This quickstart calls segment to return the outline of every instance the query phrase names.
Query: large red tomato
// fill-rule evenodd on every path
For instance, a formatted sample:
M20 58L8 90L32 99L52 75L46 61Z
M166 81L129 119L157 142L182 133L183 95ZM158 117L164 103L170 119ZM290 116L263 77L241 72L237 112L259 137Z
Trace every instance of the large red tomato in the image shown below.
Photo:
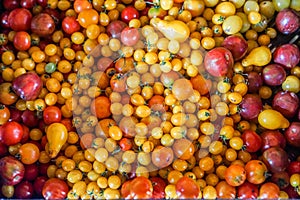
M71 34L75 32L80 30L80 25L76 19L76 17L72 16L68 16L64 18L62 22L62 27L63 31L67 33L67 34Z
M48 125L55 122L60 122L62 117L62 115L61 111L58 107L54 106L49 106L46 108L45 109L43 113L43 116L44 122Z
M134 19L138 19L139 17L139 13L134 7L130 6L122 10L121 15L122 22L123 21L127 23L129 23L130 20Z
M175 186L176 188L176 192L179 198L183 198L194 199L198 197L200 192L200 188L199 187L194 180L188 177L184 176L178 180Z
M11 11L8 17L8 21L10 28L14 30L15 31L25 31L30 29L31 19L32 21L32 15L30 11L24 8L18 8Z
M29 49L31 45L31 38L29 34L27 32L23 31L20 31L16 33L14 37L13 43L16 49L20 51L25 51Z
M17 144L18 143L22 140L23 134L23 129L22 124L21 126L18 122L10 121L12 122L7 122L3 125L1 129L2 129L3 133L3 143L8 146Z
M44 185L42 190L42 194L45 199L65 199L69 190L68 186L66 182L60 179L56 178L50 178L50 179L46 181Z
M261 138L255 131L251 130L248 130L244 131L241 137L242 138L248 152L254 153L254 152L258 151L261 147L262 143L262 139Z

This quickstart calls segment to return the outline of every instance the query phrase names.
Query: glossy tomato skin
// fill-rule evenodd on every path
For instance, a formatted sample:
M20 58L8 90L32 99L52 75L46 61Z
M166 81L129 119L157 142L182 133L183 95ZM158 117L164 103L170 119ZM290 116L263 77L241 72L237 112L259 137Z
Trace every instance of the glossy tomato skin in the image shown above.
M9 29L10 27L9 23L8 18L10 12L8 11L3 11L5 12L1 13L0 18L0 23L1 27L6 28L4 29Z
M8 146L17 144L18 143L22 140L23 134L23 129L22 125L17 122L7 122L2 126L3 134L3 143Z
M200 192L200 188L199 187L194 180L188 177L184 176L178 180L175 186L176 188L176 194L177 194L179 198L185 198L194 199L198 197Z
M20 51L25 51L29 49L31 45L31 38L29 34L27 32L23 31L19 31L19 33L18 31L14 37L13 42L13 43L16 49Z
M137 199L145 199L150 198L152 197L153 187L151 182L148 178L141 176L135 178L131 181L130 188L130 193L132 198Z
M130 6L126 7L126 8L122 10L121 15L122 22L123 21L127 23L129 23L130 20L134 19L138 19L139 17L139 13L134 7Z
M14 194L17 199L29 199L33 197L34 193L34 189L32 183L28 181L22 181L22 182L17 185L16 185L15 189L15 193Z
M278 131L279 130L266 130L260 135L262 139L262 143L261 150L263 151L271 147L279 146L280 147L284 149L286 146L286 139L283 134Z
M48 178L45 176L39 176L34 180L33 185L35 194L39 197L43 196L42 195L42 190L44 185Z
M8 17L9 27L15 31L26 31L30 29L30 24L32 19L32 15L30 11L24 8L18 8L11 11Z
M216 185L217 197L217 198L224 199L234 199L236 196L236 188L230 185L225 181L221 181Z
M290 162L287 168L287 171L289 175L295 174L296 173L300 173L300 161L293 161L291 162Z
M24 100L35 100L38 96L43 87L43 83L41 79L36 73L32 72L28 72L26 73L21 75L14 79L12 83L13 84L12 87L16 94L22 98Z
M76 17L70 16L68 16L64 18L62 22L62 28L65 33L70 34L74 33L75 32L80 30L80 24L77 22Z
M289 177L290 177L288 173L284 171L285 172L281 172L272 174L271 181L276 184L278 185L278 186L281 190L286 188L289 184Z
M237 198L242 199L256 199L258 196L258 191L259 193L258 186L258 185L253 184L247 181L245 182L237 188Z
M259 184L263 183L266 179L267 172L268 170L266 166L262 161L258 160L251 160L245 165L245 169L247 174L247 180L251 183L255 184Z
M28 181L32 181L36 179L39 173L39 170L37 164L33 163L35 164L25 165L24 166L25 168L24 179Z
M24 176L25 170L24 165L19 161L15 158L11 156L7 156L0 159L0 176L4 184L13 185L15 185L21 182Z
M244 131L241 137L242 138L248 152L252 153L256 152L260 149L262 144L262 140L261 138L255 131L251 130L247 130L245 131Z
M38 118L35 112L30 110L25 110L22 114L21 116L22 120L22 121L24 124L25 125L32 128L33 127L37 126L38 122Z
M36 0L21 0L20 3L21 7L28 9L32 9L35 5L36 4Z
M152 184L153 188L153 193L152 198L157 199L163 199L165 196L165 191L166 183L162 178L158 177L151 177L150 180Z
M65 199L69 190L68 186L66 182L60 179L56 178L51 178L47 180L44 185L42 191L43 198L48 199Z
M289 162L288 159L288 154L282 148L278 147L271 147L263 152L262 158L264 162L270 171L274 173L280 172L284 171L287 167Z
M134 46L140 39L140 35L138 29L134 28L127 27L123 29L121 33L121 40L124 45L129 46Z
M20 1L18 0L4 0L2 1L3 5L3 8L4 6L5 10L11 10L15 9L19 7Z
M54 106L49 106L44 110L43 115L44 122L48 125L52 123L59 122L60 122L62 118L62 114L60 109L58 107Z

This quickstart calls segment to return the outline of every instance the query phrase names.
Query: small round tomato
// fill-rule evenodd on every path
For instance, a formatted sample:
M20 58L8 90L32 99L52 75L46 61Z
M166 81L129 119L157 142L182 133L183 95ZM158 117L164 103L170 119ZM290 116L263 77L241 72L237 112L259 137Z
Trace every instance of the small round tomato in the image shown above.
M127 27L123 29L121 33L121 39L122 43L126 45L127 46L134 46L140 39L140 35L138 29L134 28Z
M17 122L11 121L13 122L6 122L6 123L2 125L1 130L2 128L3 133L2 140L3 138L3 143L7 145L7 146L14 145L18 143L22 140L23 134L24 133L22 125L21 125Z
M244 145L245 145L248 152L253 153L257 151L261 148L262 143L262 139L261 138L255 131L251 130L247 130L245 131L244 131L241 137L243 140Z
M151 181L147 178L143 176L141 176L133 179L130 184L130 196L134 199L143 199L150 198L152 197L153 187Z
M256 199L258 196L258 186L247 181L244 182L244 183L237 188L237 198L242 199Z
M44 122L48 125L55 122L60 122L62 117L62 115L61 111L58 107L54 106L48 106L48 108L47 106L43 112L43 116Z
M234 199L236 196L236 188L230 185L225 181L222 181L220 182L216 185L217 197L221 199Z
M181 159L185 160L190 159L193 155L195 151L194 144L193 146L192 142L187 139L177 139L173 145L173 150L175 155Z
M267 172L267 168L265 164L262 161L258 160L251 160L245 165L245 169L247 174L247 180L251 183L256 184L260 184L264 182L266 178Z
M246 172L245 168L240 165L234 164L232 165L230 165L226 170L224 175L227 183L232 186L238 186L244 183L246 179Z
M113 91L116 92L124 92L126 89L126 77L120 74L114 74L112 78L110 80L110 85Z
M0 125L2 125L7 122L10 118L10 110L5 106L0 104Z
M100 96L98 97L92 101L91 106L91 110L92 114L94 114L99 118L101 119L109 117L111 114L110 107L111 103L109 99L107 97L103 96Z
M13 40L13 43L16 49L20 51L25 51L29 49L31 45L31 38L29 34L27 32L23 31L20 31L16 33Z
M177 182L175 186L176 188L176 192L179 198L187 198L194 199L199 197L200 189L196 182L192 179L188 177L184 176L177 181Z
M278 186L274 183L270 182L266 182L268 183L265 183L260 187L259 192L259 197L257 198L262 199L278 199L279 197L280 190Z
M162 178L158 177L151 177L150 180L152 183L153 189L153 193L152 198L157 199L161 199L165 197L165 191L166 183Z
M62 22L62 28L64 32L71 35L71 34L80 30L80 25L74 16L68 16L64 18Z
M126 8L122 10L121 15L122 22L123 21L127 23L129 23L130 20L134 19L138 19L139 17L139 13L134 7L130 6L126 7Z
M78 16L77 18L79 23L83 28L87 28L89 25L93 24L97 24L99 20L99 15L97 11L93 9L88 9L81 11Z
M132 140L131 140L127 138L123 138L119 141L119 145L122 151L127 151L131 149L133 145Z
M20 158L22 163L29 165L34 163L39 159L40 155L40 151L38 147L35 144L31 143L25 143L19 148L19 152Z
M8 19L9 27L15 31L25 31L30 29L30 25L32 17L32 16L31 12L27 9L23 8L19 8L12 10L9 14Z
M57 178L49 178L45 183L42 190L42 194L45 199L65 199L69 190L68 186L66 182Z

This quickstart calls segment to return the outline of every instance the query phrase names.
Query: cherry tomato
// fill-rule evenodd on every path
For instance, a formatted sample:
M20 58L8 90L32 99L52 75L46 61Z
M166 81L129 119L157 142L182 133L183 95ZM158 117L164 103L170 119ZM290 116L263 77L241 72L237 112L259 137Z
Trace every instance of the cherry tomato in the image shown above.
M74 16L68 16L64 18L62 22L62 28L64 32L71 35L71 34L80 30L80 25Z
M24 143L19 149L19 153L21 160L22 163L29 165L34 163L39 160L40 155L40 151L38 147L35 144L31 143Z
M65 199L69 190L68 186L66 182L57 178L49 178L45 183L42 190L42 194L45 199Z
M244 131L241 137L243 140L244 145L245 145L248 152L253 153L257 151L261 148L262 143L262 139L261 138L255 131L251 130L247 130L245 131Z
M200 188L199 187L194 180L188 177L184 176L183 175L177 182L175 186L176 188L176 192L179 198L188 198L193 199L198 198L200 192Z
M23 134L24 133L22 125L21 125L17 122L11 121L13 122L6 122L1 128L3 132L3 143L9 146L12 145L14 145L18 143L22 140Z
M151 181L147 178L143 176L141 176L133 179L130 184L130 193L132 198L135 199L143 199L150 198L152 197L153 187Z
M118 74L114 74L112 78L110 80L110 85L113 91L116 92L124 92L126 89L126 77L124 75Z
M244 183L246 179L246 172L245 168L240 165L234 164L228 167L225 172L225 179L228 184L232 186L238 186Z
M221 199L232 199L236 197L236 188L230 185L225 181L222 181L220 182L216 185L217 197Z
M244 182L244 183L237 188L237 198L242 199L256 199L258 196L258 191L259 193L258 186L247 181Z
M119 145L122 151L127 151L131 149L133 145L132 140L131 140L127 138L123 138L119 141Z
M43 117L45 124L49 125L50 124L56 122L60 122L62 117L62 115L61 111L58 107L54 106L48 106L48 108L47 106L43 112Z
M31 12L27 9L23 8L18 8L11 11L8 17L8 21L10 28L14 30L15 31L25 31L30 29L30 27L32 16Z
M151 177L150 180L152 182L153 190L153 194L152 198L157 199L161 199L165 197L165 191L166 183L162 178L158 177Z
M121 15L122 22L123 21L127 23L129 23L130 20L134 19L138 19L139 17L139 13L134 7L130 6L126 7L126 8L122 10Z
M94 114L99 118L101 119L109 117L111 114L110 107L111 103L109 99L107 97L103 96L100 96L93 100L93 102L91 104L91 110L92 114Z
M270 182L266 182L268 183L265 183L260 187L259 192L259 197L257 198L262 199L277 199L279 196L280 190L278 186L274 183Z
M267 172L267 168L265 164L262 161L258 160L250 160L245 166L246 174L247 172L247 180L251 183L256 184L260 184L264 182L266 178Z
M123 29L121 33L121 40L124 45L129 46L134 46L140 39L140 35L138 29L134 28L127 27Z
M9 109L5 106L0 104L0 125L2 125L7 122L10 118L11 114Z

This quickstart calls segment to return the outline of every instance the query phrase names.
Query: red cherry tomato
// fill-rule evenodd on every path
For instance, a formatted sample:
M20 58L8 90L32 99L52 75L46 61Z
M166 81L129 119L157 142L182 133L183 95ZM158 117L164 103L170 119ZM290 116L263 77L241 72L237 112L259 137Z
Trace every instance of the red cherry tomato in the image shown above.
M72 16L68 16L64 18L62 22L62 28L65 33L70 34L71 34L80 30L80 25L76 19L77 18Z
M45 199L65 199L69 190L68 186L66 182L60 179L56 178L50 178L50 179L46 181L44 185L42 190L42 194Z
M165 196L165 191L166 183L162 178L158 177L151 177L150 180L152 182L153 190L153 194L152 198L157 199L163 199Z
M247 130L245 131L244 131L241 137L242 138L248 152L253 153L257 151L261 148L262 143L262 139L261 138L255 131L251 130Z
M11 11L8 17L8 21L10 28L14 30L15 31L25 31L30 29L31 19L32 19L32 15L30 11L24 8L18 8Z
M43 118L45 123L48 124L48 125L52 123L59 122L61 121L62 115L61 111L58 107L54 106L50 106L46 108L43 113Z
M237 198L240 199L256 199L258 196L258 185L253 184L249 182L245 181L244 183L237 188Z
M31 39L30 35L27 32L23 31L19 31L21 32L17 32L15 36L14 35L13 43L16 49L20 51L25 51L29 49L31 45Z
M130 193L132 198L135 199L143 199L150 198L152 197L153 187L151 182L148 178L141 176L139 177L137 177L132 180L130 186Z
M2 126L3 136L3 143L8 146L17 144L18 143L22 140L23 134L24 133L22 125L16 122L7 122Z
M127 23L129 23L130 20L134 19L138 19L139 17L139 13L134 7L130 6L122 10L121 15L122 22L123 21Z
M127 46L134 46L140 39L140 35L138 29L134 28L127 27L123 29L121 33L121 39L122 43L126 45Z

